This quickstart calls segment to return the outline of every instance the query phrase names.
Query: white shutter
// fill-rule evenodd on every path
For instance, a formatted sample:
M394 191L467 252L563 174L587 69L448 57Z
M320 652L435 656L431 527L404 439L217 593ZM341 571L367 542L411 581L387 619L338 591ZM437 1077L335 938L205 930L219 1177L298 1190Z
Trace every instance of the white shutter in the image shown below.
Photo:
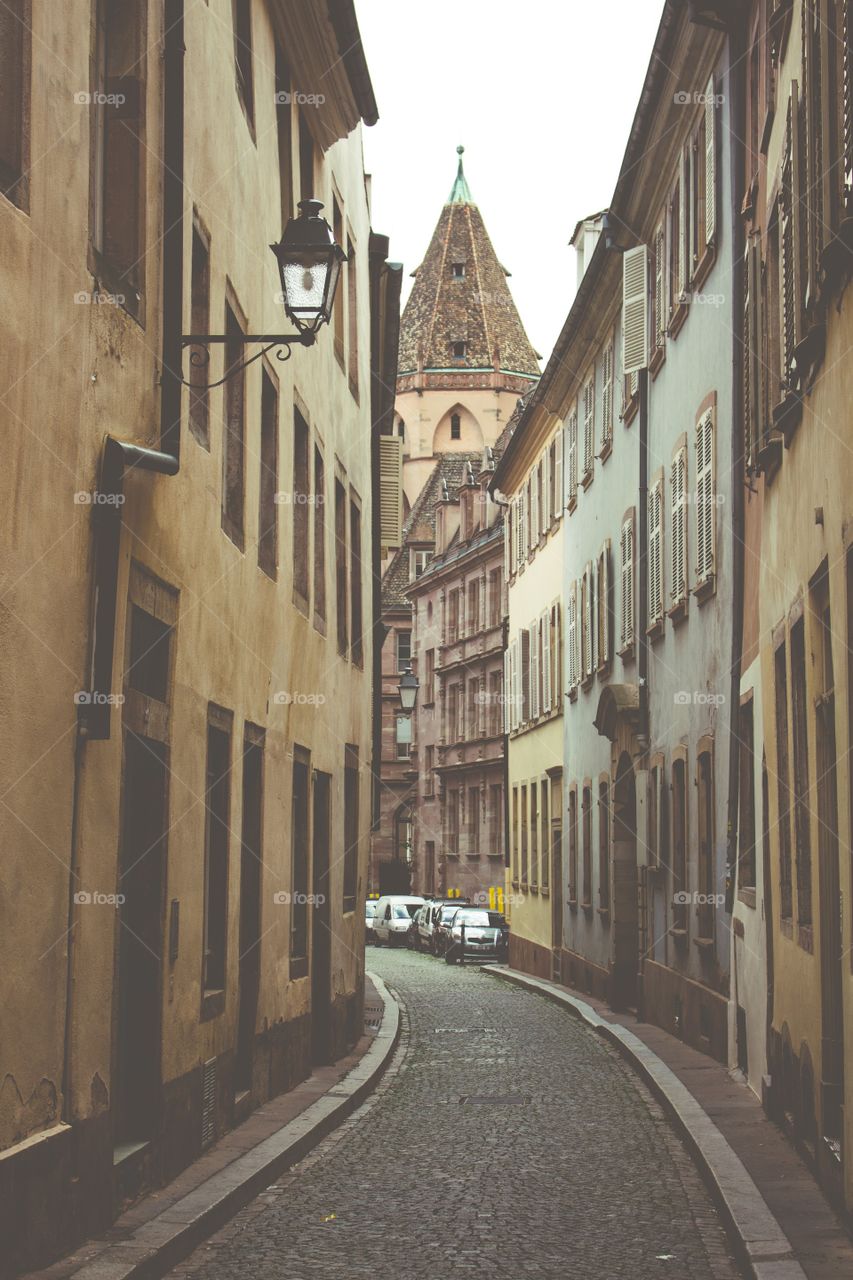
M539 468L537 463L532 472L529 481L530 486L531 502L530 528L531 532L531 545L534 549L540 541L539 482Z
M379 435L379 458L380 484L379 495L380 517L380 540L383 548L400 548L402 540L403 508L402 470L402 440L397 436Z
M717 150L716 129L716 104L714 76L712 74L706 91L705 112L705 242L710 245L714 241L716 230L717 192L716 187L716 154Z
M612 339L605 350L603 360L603 383L602 406L603 417L602 428L602 451L612 442L613 420L613 381L614 347Z
M649 496L648 514L649 530L648 620L651 625L657 622L663 617L662 553L662 489L659 482L653 487Z
M526 562L529 552L528 527L528 506L529 490L527 484L521 488L520 497L520 556L522 565Z
M623 368L626 375L648 367L648 250L644 244L625 252L623 259Z
M549 531L552 518L551 501L550 446L547 446L543 455L541 464L542 472L542 496L541 527L544 535Z
M584 676L591 676L595 668L595 615L595 566L593 562L588 562L586 570L586 584L585 617L584 621L586 638L586 646Z
M689 258L688 249L689 221L688 214L690 198L690 191L687 153L686 149L682 151L679 200L678 257L678 278L677 285L679 301L685 301L689 278L688 268Z
M556 518L560 518L565 504L564 493L563 458L563 429L561 425L556 434L555 441L555 474L553 478L555 514Z
M540 668L539 659L539 629L538 621L529 627L528 633L529 637L530 673L530 718L534 720L539 717L539 672Z
M511 545L512 541L511 534L511 508L509 512L504 511L503 516L504 560L504 578L508 581L512 572L511 551Z
M687 509L686 474L687 466L686 451L682 448L671 464L671 599L677 604L687 596L687 556L686 552L687 526Z
M511 726L514 731L519 725L519 680L518 657L518 646L517 641L513 641L510 648L510 675L511 679L510 694L510 712Z
M578 420L577 405L570 411L567 427L568 434L566 468L566 500L567 506L576 499L578 478Z
M600 640L599 657L601 665L606 666L610 660L610 542L606 540L600 558L601 568L598 597L600 622Z
M511 713L511 699L510 695L511 685L511 653L509 649L506 649L503 656L504 661L503 670L503 723L504 733L507 734L511 731L512 724Z
M584 429L583 442L583 474L584 480L591 475L593 467L594 441L595 437L594 426L595 394L594 368L584 387L583 396Z
M697 583L701 583L713 576L715 551L715 513L716 507L714 489L713 446L713 413L709 410L698 423L696 434L696 465L697 559Z
M577 587L575 582L570 586L566 612L567 616L566 628L567 674L568 689L570 692L575 689L578 683L577 638Z
M551 644L550 635L551 624L550 619L550 611L545 611L540 618L540 625L542 636L542 710L544 714L551 710L552 696Z
M621 537L621 591L622 595L621 624L621 647L625 648L632 644L634 639L634 607L633 584L634 567L633 560L633 520L629 518L622 526Z

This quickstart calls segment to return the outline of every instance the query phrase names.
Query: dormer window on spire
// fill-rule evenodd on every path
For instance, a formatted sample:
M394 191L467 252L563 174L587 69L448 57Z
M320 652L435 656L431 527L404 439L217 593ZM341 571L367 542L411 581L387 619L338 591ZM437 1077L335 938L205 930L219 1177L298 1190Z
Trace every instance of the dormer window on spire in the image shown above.
M454 262L452 265L452 276L456 279L463 279L465 276L465 262Z
M464 359L466 355L466 341L456 341L451 344L451 351L453 359Z

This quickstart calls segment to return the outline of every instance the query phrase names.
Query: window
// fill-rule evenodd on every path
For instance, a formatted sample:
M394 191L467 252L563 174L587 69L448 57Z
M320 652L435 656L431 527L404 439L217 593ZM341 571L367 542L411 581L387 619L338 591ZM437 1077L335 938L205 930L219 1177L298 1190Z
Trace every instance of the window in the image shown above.
M499 784L492 784L489 789L490 827L490 842L489 855L496 857L501 856L503 852L503 787Z
M540 879L543 892L548 891L550 886L551 841L552 837L549 810L550 806L549 797L550 781L543 780L540 785L541 791L541 807L542 849L540 869L541 873Z
M358 289L357 252L352 240L348 236L347 243L347 273L348 329L348 377L350 390L357 401L359 394Z
M294 406L293 467L293 490L292 501L293 523L293 556L294 572L293 595L298 608L307 615L309 604L309 540L310 536L309 515L310 489L309 460L309 428L301 413Z
M432 556L432 552L427 549L414 549L411 551L410 570L410 580L414 580L420 577L425 570Z
M480 736L479 716L478 712L481 704L479 682L478 677L471 677L467 683L467 700L466 715L467 723L463 723L460 738L469 741L472 737L476 738Z
M582 795L582 852L583 860L582 905L589 908L592 904L592 794L591 785L584 785Z
M408 759L411 754L413 735L412 716L406 713L396 715L396 729L395 738L397 759Z
M314 455L314 623L320 630L325 631L326 612L325 515L325 468L323 455L319 447L315 444Z
M599 456L603 458L607 456L612 446L613 434L613 398L614 376L614 344L612 338L604 350L602 361L602 442Z
M449 855L457 857L459 850L460 816L460 790L452 789L448 792L447 815L447 850Z
M530 865L529 882L531 887L537 888L539 883L539 790L538 785L535 781L530 784Z
M467 635L474 635L480 628L480 580L474 579L467 584Z
M210 281L208 244L199 227L194 225L192 233L191 292L191 331L195 334L207 334L210 329L209 302L209 285ZM208 372L204 367L198 367L190 363L189 424L192 434L205 448L209 448L209 415L208 393L206 387Z
M794 808L796 848L797 917L799 926L810 926L812 922L812 876L810 836L809 777L809 762L807 720L808 711L806 677L804 620L801 616L791 629L791 680L793 752Z
M754 889L756 884L756 832L755 809L755 770L753 702L751 698L740 706L739 717L739 773L740 777L739 794L739 834L738 873L737 881L739 889Z
M573 407L569 414L565 429L566 435L565 447L566 453L566 469L565 474L566 496L566 506L572 510L577 500L578 474L578 421L577 408Z
M447 700L446 739L451 742L455 740L459 712L458 711L459 689L458 684L453 684L448 687Z
M253 86L251 14L251 0L232 0L235 55L235 70L238 95L249 125L253 128L254 109Z
M780 888L780 916L782 920L791 920L793 916L793 897L790 831L790 801L789 776L787 664L784 636L775 649L774 662L777 798L778 802L779 860Z
M225 410L222 507L221 525L228 537L242 550L244 543L244 513L245 491L244 469L245 397L245 370L241 370L226 381L224 393ZM225 361L227 370L234 367L244 358L243 329L231 307L226 302L225 337Z
M358 868L359 827L359 747L348 743L345 747L344 787L344 865L343 888L343 912L347 913L355 909L357 893Z
M568 880L568 899L570 904L576 904L578 893L578 825L577 802L577 788L573 785L569 791L568 814L568 845L569 857Z
M435 652L434 648L429 648L425 654L425 673L424 704L429 705L433 704L435 700Z
M714 939L714 910L715 878L714 853L714 792L712 752L709 748L699 752L697 759L698 885L700 896L698 904L698 936L704 939Z
M91 240L98 272L124 299L124 305L135 314L142 285L144 259L142 218L144 170L145 62L147 5L141 0L99 0L97 8L97 43L95 61L95 96L92 108L93 165L92 178Z
M593 565L588 561L581 584L581 680L587 680L592 676L595 669L594 639L595 635L595 589Z
M611 653L612 614L610 576L610 543L608 539L601 550L598 561L597 629L596 641L599 671L606 671L610 663Z
M174 624L170 624L133 602L130 615L130 643L126 676L128 687L139 691L149 698L165 703L169 700L169 687L171 667L171 642L174 631Z
M208 710L205 803L206 807L205 838L204 927L203 988L205 993L224 990L226 982L227 901L228 883L232 714L211 704Z
M514 786L512 792L512 828L510 837L511 849L511 872L513 885L518 883L519 869L519 796L518 787Z
M583 388L583 416L584 420L583 441L583 455L582 484L587 485L592 477L595 446L595 381L593 368Z
M290 974L292 978L303 976L308 972L309 921L308 914L309 870L309 756L303 749L295 746L292 774L291 862L290 945Z
M650 628L663 621L663 603L664 599L663 580L663 481L662 477L652 486L648 500L648 520L649 524L648 537L648 621Z
M334 489L335 493L335 540L336 562L336 608L338 653L345 657L348 652L348 597L347 576L346 491L342 482L336 476Z
M433 797L435 793L434 764L434 746L432 744L425 746L424 779L424 793L426 797Z
M304 112L300 111L298 117L298 129L301 200L312 199L314 195L314 142ZM343 241L341 240L336 242L342 245Z
M716 497L714 489L714 411L709 411L700 419L696 429L696 527L697 549L696 580L698 587L713 581L715 569L716 521Z
M540 713L540 644L538 620L523 633L527 638L527 650L529 669L529 679L528 683L529 697L528 705L529 709L529 718L533 720L537 719Z
M31 0L6 0L0 8L0 191L13 203L26 211L28 205L29 133L30 110L31 6Z
M488 731L490 736L498 736L501 731L501 704L503 684L503 673L499 670L490 672L489 681L489 714Z
M457 640L459 633L459 590L455 588L449 592L448 599L448 643L453 643Z
M679 757L672 762L672 878L673 900L673 930L686 932L688 919L686 896L688 815L687 775L686 760Z
M350 569L351 591L351 660L358 667L363 666L363 616L362 593L361 524L361 510L356 496L350 498Z
M549 714L552 704L552 655L551 632L551 610L545 610L540 617L539 624L541 655L540 667L541 671L541 684L542 688L541 709L543 714Z
M462 341L454 341L451 345L451 352L454 359L464 359L466 354L466 342Z
M621 562L621 613L620 650L624 651L632 647L634 642L634 536L633 515L630 515L623 523L620 542Z
M479 856L480 844L480 787L470 787L469 791L468 810L468 855L472 857Z
M345 365L344 304L345 293L342 277L334 297L332 319L334 353L342 369ZM335 243L342 246L344 242L344 224L342 210L337 198L333 193L333 232Z
M452 265L452 274L453 278L460 279L464 278L465 274L465 264L462 262L454 262Z
M607 913L610 909L610 812L609 783L604 780L599 783L599 909Z
M528 789L526 785L522 785L520 791L521 815L521 884L526 887L528 883L528 825L529 821L528 798Z
M280 215L282 228L285 228L293 213L293 159L291 71L278 44L276 44L275 57L276 114L280 191Z
M502 613L502 600L501 571L497 569L492 569L489 574L488 584L489 606L489 627L496 627L500 625Z
M453 413L451 416L451 440L461 440L461 416L457 413Z
M669 247L668 278L668 317L672 316L678 306L683 300L684 285L681 270L682 255L681 251L683 234L682 227L681 181L679 177L672 194L669 209L669 226L668 243Z
M670 596L673 608L683 604L687 598L687 451L681 447L672 461L670 471L671 523L671 587Z
M398 629L395 634L396 638L397 668L398 673L402 673L410 663L412 658L412 653L411 640L412 634L410 630L402 630Z
M269 577L275 579L277 572L277 521L278 507L276 501L278 481L278 391L267 371L262 369L259 499L258 564Z
M665 225L662 221L655 231L653 245L654 267L654 287L652 295L652 332L654 344L658 351L663 350L667 325L666 250L666 238Z
M567 646L567 674L568 690L571 694L577 687L580 681L580 665L578 655L578 598L577 585L574 581L569 588L569 598L567 604L566 642Z

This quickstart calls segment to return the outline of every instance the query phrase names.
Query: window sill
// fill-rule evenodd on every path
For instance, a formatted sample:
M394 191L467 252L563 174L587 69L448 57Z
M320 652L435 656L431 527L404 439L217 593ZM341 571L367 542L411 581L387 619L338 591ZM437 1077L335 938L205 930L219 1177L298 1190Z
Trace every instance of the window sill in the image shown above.
M604 463L611 456L613 449L611 439L606 440L597 456L600 462Z
M350 378L348 384L349 386L349 390L356 404L360 404L360 393L358 383L354 381Z
M460 856L458 852L454 851L448 850L445 855L448 860L458 861Z
M309 963L307 957L290 957L289 976L291 980L307 977L309 972Z
M666 349L662 340L656 347L649 364L649 373L653 380L654 380L664 363L666 358Z
M224 1012L225 1006L225 990L208 990L203 992L201 1006L201 1010L200 1021L207 1021L219 1016Z
M309 615L309 604L307 598L294 589L292 595L292 602L294 606L306 619ZM346 657L346 652L340 656Z
M629 661L634 659L634 643L633 639L630 643L618 649L617 652L618 656L624 661Z
M622 416L623 425L629 426L636 416L639 409L639 399L637 395L634 395L624 408Z
M592 482L594 477L594 473L591 467L580 479L581 488L585 491L587 491Z
M780 932L786 937L791 940L793 940L793 921L789 918L782 918L780 921Z
M744 886L738 889L737 897L739 902L751 909L755 911L756 905L756 891L755 887Z
M709 276L714 264L716 260L716 251L713 244L706 246L702 257L694 269L692 283L694 294L700 289Z
M700 583L693 589L692 594L699 604L702 605L715 594L716 586L716 577L715 573L711 573L705 580Z
M570 910L577 913L578 907L578 902L576 898L572 898L570 897L567 904Z
M595 676L595 672L593 671L584 676L580 686L582 690L586 691L591 687L594 682Z
M772 415L773 428L781 433L785 447L789 447L794 434L801 421L803 407L801 397L791 390L785 392L784 398L773 408Z
M567 696L570 702L576 702L578 697L578 686L574 686L573 688L568 691Z
M672 927L669 931L670 936L671 936L677 945L686 945L688 937L688 932L686 928L678 927Z
M539 895L539 887L536 883L531 883L529 887L529 891L531 895Z
M577 506L577 496L575 495L571 497L566 505L566 509L569 514L573 513Z
M667 616L674 627L678 627L688 615L689 603L689 598L685 596L671 606Z
M487 858L491 861L503 862L504 858L504 854L501 852L493 852L487 854Z
M596 910L603 923L609 923L611 913L609 908L600 907Z
M549 886L542 886L540 890L540 894L542 898L546 898L550 897L550 890Z
M144 330L144 295L141 289L125 278L120 267L110 261L90 243L88 255L88 266L93 279L93 294L106 293L117 299L122 298L117 308L127 315ZM101 306L100 311L109 312L111 308Z
M664 635L665 627L665 620L662 614L658 619L647 627L646 632L647 637L652 641L658 640Z
M701 951L707 953L711 952L715 946L715 942L713 938L703 936L694 937L694 945Z
M677 337L687 317L688 311L688 304L684 301L677 301L672 311L670 317L668 331L669 338L673 340Z
M581 905L581 909L587 918L592 918L594 913L593 903L589 902L583 902Z
M609 657L606 661L599 663L596 669L596 673L601 680L605 680L608 679L611 673L611 663Z
M809 925L798 925L798 936L797 940L799 947L809 954L814 954L814 935L813 926Z

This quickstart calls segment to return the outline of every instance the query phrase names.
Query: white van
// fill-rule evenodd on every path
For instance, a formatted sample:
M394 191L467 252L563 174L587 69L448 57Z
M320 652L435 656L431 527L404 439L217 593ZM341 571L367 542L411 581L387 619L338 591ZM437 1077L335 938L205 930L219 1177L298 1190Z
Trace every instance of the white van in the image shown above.
M415 913L426 902L423 897L400 895L382 896L378 901L373 919L373 935L376 946L386 942L389 946L404 944Z

